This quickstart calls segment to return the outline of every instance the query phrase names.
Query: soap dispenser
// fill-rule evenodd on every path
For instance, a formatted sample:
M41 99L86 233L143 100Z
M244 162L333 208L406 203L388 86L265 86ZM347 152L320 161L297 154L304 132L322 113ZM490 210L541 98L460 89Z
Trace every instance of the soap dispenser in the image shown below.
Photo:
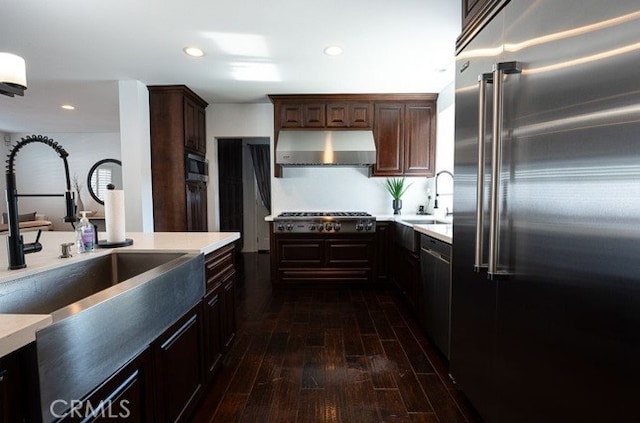
M95 230L93 225L91 224L86 216L87 211L80 211L82 216L80 220L78 228L76 230L76 244L78 253L92 252L94 250L95 238Z

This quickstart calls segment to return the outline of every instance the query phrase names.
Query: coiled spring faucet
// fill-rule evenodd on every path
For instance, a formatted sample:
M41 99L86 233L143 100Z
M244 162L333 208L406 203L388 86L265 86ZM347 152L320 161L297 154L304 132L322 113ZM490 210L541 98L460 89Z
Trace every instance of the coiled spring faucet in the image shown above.
M66 214L63 220L72 224L77 221L75 207L75 197L72 191L67 160L68 152L52 139L41 135L33 135L22 139L13 147L8 155L6 170L6 193L9 234L7 238L7 244L9 271L26 267L25 254L41 251L43 246L39 242L41 230L39 231L35 242L25 244L19 230L18 197L23 196L38 197L65 196ZM47 145L54 149L63 160L66 180L66 194L38 194L18 195L17 190L15 168L14 164L16 155L23 147L34 142L39 142Z

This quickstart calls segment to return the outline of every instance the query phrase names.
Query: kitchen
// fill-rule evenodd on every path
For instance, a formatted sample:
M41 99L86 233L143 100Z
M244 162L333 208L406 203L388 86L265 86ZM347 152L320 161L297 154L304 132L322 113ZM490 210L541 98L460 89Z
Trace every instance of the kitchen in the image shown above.
M576 78L565 98L586 98L578 117L554 121L548 116L563 110L562 106L541 114L550 127L524 117L540 116L533 106L548 101L546 90L524 85L533 107L524 113L517 108L504 108L507 123L513 114L528 123L509 136L534 137L543 129L565 136L578 130L588 148L542 141L542 151L527 143L527 149L540 161L559 144L558 163L568 169L578 161L578 172L563 179L562 168L545 173L531 164L525 169L515 169L516 184L504 192L507 203L495 201L497 189L507 189L489 175L513 171L508 165L483 171L487 179L479 191L488 194L479 200L465 194L476 190L478 159L476 118L479 92L487 91L487 103L504 79L505 102L513 101L512 83L532 73L525 66L538 58L525 56L522 66L506 67L493 77L492 65L502 61L498 34L511 32L495 22L517 22L523 28L540 26L543 34L554 34L557 38L533 38L537 43L554 42L564 47L562 39L578 40L568 51L558 48L558 57L540 74L542 78L566 68L553 67L567 55L568 67L581 71L591 62L613 56L625 70L634 66L626 61L635 44L617 45L614 40L637 39L637 32L630 28L636 18L638 8L625 1L605 11L593 1L573 9L590 12L559 23L544 1L534 7L523 1L493 2L494 7L482 8L483 2L463 2L470 30L459 41L458 62L448 70L452 82L455 68L457 85L443 83L439 88L402 89L406 74L396 73L395 91L438 93L437 153L435 171L454 170L455 197L442 196L442 208L454 209L454 235L453 264L453 289L450 373L485 421L543 421L638 420L637 411L631 404L637 390L637 334L637 272L634 266L636 214L637 172L632 161L638 153L622 142L637 133L633 75L619 74L617 87L607 88L609 68L603 66L590 73L598 83L590 86L591 98ZM364 210L376 216L392 216L391 202L381 178L369 178L362 169L286 168L281 178L272 177L272 214L300 210ZM122 80L118 85L120 93L120 136L115 137L120 146L125 183L128 230L151 231L149 176L141 171L150 160L139 126L144 84ZM230 102L207 111L207 153L210 164L217 162L214 140L218 137L274 136L273 108L269 103L235 104ZM402 215L414 214L435 190L433 178L417 178L403 200ZM600 134L607 126L607 116L617 119L616 138L607 140L620 157L603 150ZM311 91L304 85L293 92L385 92L381 89L336 86ZM208 195L209 229L217 231L217 195ZM513 51L536 48L525 34L516 34ZM450 31L452 61L455 40L460 32L458 4ZM572 285L558 284L558 280L573 278L569 271L577 265L585 269ZM556 272L547 278L536 274L537 283L524 282L537 269L551 268ZM2 99L3 116L11 116L14 102L22 99ZM511 147L506 137L504 157L513 158L525 152ZM517 266L513 284L505 276L504 262ZM504 216L517 237L510 239L500 225L506 222L497 217ZM488 147L497 134L491 132L491 110L487 110ZM601 246L602 258L586 247L591 243ZM505 213L505 203L517 210L511 220ZM475 57L480 57L489 65L477 71ZM594 158L612 157L605 165L593 163ZM564 82L553 80L553 89L560 93ZM487 252L490 257L489 280L484 269ZM477 74L487 74L484 85L478 85ZM479 241L475 228L487 226ZM262 94L283 92L275 85ZM590 407L579 406L579 398L588 399ZM479 31L496 14L488 31ZM485 149L487 164L495 152ZM32 129L6 132L24 135ZM473 252L474 243L487 245ZM470 263L466 269L456 267L461 262ZM563 104L561 95L552 102ZM212 171L211 187L217 182ZM113 104L113 94L104 98ZM456 312L456 304L467 312ZM486 203L486 210L474 205Z

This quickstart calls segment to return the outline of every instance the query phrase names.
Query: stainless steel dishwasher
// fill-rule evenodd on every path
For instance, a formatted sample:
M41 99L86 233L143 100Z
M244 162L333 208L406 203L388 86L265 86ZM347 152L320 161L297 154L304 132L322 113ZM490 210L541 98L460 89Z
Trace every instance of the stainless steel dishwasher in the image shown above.
M422 286L422 307L419 313L420 322L431 339L445 356L449 359L450 331L450 308L451 286L451 268L450 264L451 246L446 243L425 235L421 233L420 240L420 259Z

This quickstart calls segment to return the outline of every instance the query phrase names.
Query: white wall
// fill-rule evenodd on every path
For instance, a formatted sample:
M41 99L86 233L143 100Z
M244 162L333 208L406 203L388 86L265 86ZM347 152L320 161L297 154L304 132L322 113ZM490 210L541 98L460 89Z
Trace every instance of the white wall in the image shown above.
M272 178L272 215L288 210L361 210L376 214L392 214L391 198L384 188L385 178L369 178L367 169L351 168L284 168L283 178ZM217 161L217 148L216 137L243 137L266 136L271 138L273 167L273 108L271 104L249 104L245 105L231 104L216 104L207 108L207 148L211 177L209 186L208 199L210 228L217 228L218 216L217 170L214 165ZM454 84L452 83L439 93L438 108L436 159L436 171L453 170L454 132ZM419 178L406 178L413 183L403 198L403 214L416 213L418 206L427 204L427 190L431 189L434 195L434 178ZM452 193L451 179L446 175L439 177L440 193ZM439 201L441 208L447 207L452 208L452 195L442 195ZM429 210L434 206L432 198Z
M80 196L87 210L103 210L103 206L95 202L88 193L86 180L89 171L93 164L102 159L109 158L120 159L120 133L49 133L41 134L57 142L69 153L68 160L71 177L77 176L82 187ZM63 162L54 150L42 143L33 143L26 146L17 153L15 163L16 180L19 195L33 193L37 194L48 193L61 194L65 192L66 186ZM72 230L71 226L61 221L65 213L65 203L62 197L35 198L21 197L18 203L19 213L36 212L46 214L53 223L55 230ZM7 134L12 141L8 144L5 140L2 144L2 153L5 158L14 144L23 138L34 134ZM2 176L0 185L3 193L5 189L5 178ZM2 201L2 212L6 212L6 201Z

